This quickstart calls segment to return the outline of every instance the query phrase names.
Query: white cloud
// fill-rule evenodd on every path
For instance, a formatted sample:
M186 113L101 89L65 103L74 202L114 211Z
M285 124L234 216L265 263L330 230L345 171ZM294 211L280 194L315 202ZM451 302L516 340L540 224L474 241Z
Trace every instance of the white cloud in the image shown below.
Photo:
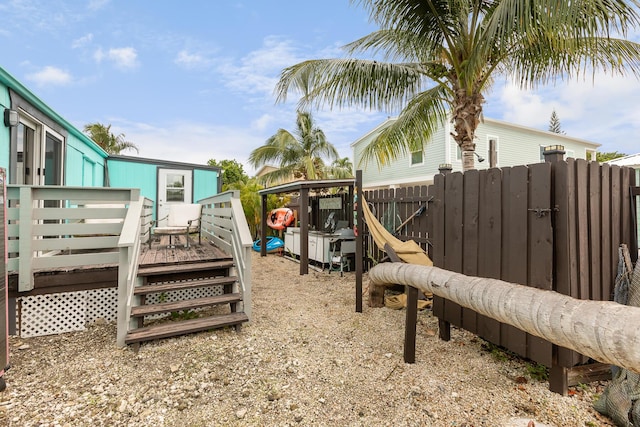
M71 83L73 77L69 73L56 67L50 66L46 66L41 70L27 75L26 79L33 82L39 87L46 86L63 86Z
M269 125L274 121L274 117L270 114L264 114L252 122L252 128L253 128L260 131L264 131L269 129L268 126Z
M111 61L115 67L123 70L136 68L139 64L137 58L137 53L134 47L125 47L123 48L112 48L105 52L100 48L95 51L93 56L95 61L99 63L105 60Z
M88 9L94 11L100 10L110 3L110 0L90 0L88 5Z
M305 59L296 54L297 50L290 41L274 37L269 37L264 40L262 48L251 52L240 60L238 65L231 61L224 61L218 68L229 88L249 94L259 94L271 97L280 73L282 69Z
M88 45L92 42L93 38L93 33L89 33L77 39L73 40L71 47L74 49L80 48Z
M249 153L255 148L263 144L266 138L259 133L249 127L230 127L223 125L213 125L184 121L172 123L165 126L157 126L147 123L136 123L121 119L112 118L104 121L113 124L112 131L116 133L124 133L127 140L139 146L139 157L198 164L205 164L210 159L222 160L227 159L234 159L245 165L245 171L251 175L252 170L247 170L247 161ZM127 155L133 154L127 151Z
M138 66L137 57L137 53L135 49L131 47L126 47L124 48L113 48L109 50L108 54L108 58L113 61L116 67L123 69L129 69L134 68Z
M634 77L613 76L598 72L592 80L590 75L584 79L558 82L554 85L545 86L533 91L521 90L514 85L508 84L503 87L495 86L495 92L487 98L485 112L487 116L547 131L551 114L554 109L558 115L562 128L567 135L602 144L600 151L618 151L628 153L634 153L640 151L635 135L640 128L640 106L636 100L640 98L640 81Z
M191 69L209 65L210 61L202 55L197 53L191 53L186 50L181 50L178 54L174 60L174 63L188 69Z

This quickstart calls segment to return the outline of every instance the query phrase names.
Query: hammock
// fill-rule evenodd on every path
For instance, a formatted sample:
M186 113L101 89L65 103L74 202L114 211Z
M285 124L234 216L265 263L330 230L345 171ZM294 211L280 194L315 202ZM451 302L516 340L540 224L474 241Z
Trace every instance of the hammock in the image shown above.
M371 212L366 201L363 197L362 204L363 213L369 230L376 244L380 250L384 251L384 247L387 242L400 258L406 263L428 266L433 266L433 262L421 247L414 240L403 241L397 238L384 227L375 217Z
M364 198L362 204L364 217L370 232L376 244L380 250L384 251L385 244L389 244L400 259L406 263L415 264L426 266L432 266L433 262L421 247L414 240L402 241L397 238L382 225L375 217L370 210L366 201ZM405 294L385 297L384 302L386 307L394 309L400 309L406 307L407 302L407 298ZM431 305L431 301L418 301L418 309L424 309ZM431 297L431 294L426 294L427 299Z

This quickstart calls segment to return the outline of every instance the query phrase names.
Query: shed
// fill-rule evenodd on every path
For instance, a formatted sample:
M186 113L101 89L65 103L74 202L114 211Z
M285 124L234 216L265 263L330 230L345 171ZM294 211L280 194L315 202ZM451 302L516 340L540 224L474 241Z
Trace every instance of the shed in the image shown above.
M155 206L154 217L159 218L165 217L169 206L174 203L195 203L199 200L221 193L222 183L222 171L219 167L136 157L119 155L110 155L107 159L107 186L114 187L139 188L141 195L153 201Z

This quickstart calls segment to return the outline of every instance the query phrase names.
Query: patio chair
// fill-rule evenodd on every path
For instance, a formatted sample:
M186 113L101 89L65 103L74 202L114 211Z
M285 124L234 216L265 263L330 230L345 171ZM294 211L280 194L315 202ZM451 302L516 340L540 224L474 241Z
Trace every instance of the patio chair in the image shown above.
M190 234L198 233L198 243L201 244L201 225L202 205L198 204L170 204L168 215L156 221L152 221L151 228L153 235L169 235L169 247L176 247L172 242L172 236L184 235L186 240L185 248L190 248ZM152 239L150 237L149 242L149 248L151 248Z

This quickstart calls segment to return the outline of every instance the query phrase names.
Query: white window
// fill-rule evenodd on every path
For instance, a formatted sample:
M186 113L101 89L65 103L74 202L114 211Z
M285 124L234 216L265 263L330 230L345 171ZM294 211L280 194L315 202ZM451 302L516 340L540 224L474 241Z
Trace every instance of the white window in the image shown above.
M422 149L417 151L411 152L411 166L424 164L423 163L423 151Z

